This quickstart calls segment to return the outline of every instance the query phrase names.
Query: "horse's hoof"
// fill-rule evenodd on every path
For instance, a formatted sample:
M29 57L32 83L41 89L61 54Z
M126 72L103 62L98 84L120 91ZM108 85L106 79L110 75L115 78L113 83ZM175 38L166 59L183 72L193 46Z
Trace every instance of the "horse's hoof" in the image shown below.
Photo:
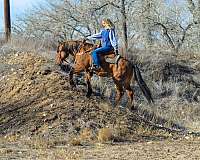
M75 90L76 89L76 85L70 85L71 89L71 90Z
M90 98L91 97L91 93L87 93L86 96L88 98Z
M75 88L76 86L74 82L73 81L71 82L70 80L70 86Z
M129 109L127 110L134 112L132 111L137 111L137 107L133 105L126 108Z

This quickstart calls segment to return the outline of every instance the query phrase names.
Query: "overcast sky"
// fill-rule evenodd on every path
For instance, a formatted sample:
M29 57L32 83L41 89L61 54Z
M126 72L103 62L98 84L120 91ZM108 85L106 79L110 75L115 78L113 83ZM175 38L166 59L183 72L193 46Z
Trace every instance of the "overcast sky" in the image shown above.
M11 12L11 21L13 22L15 20L16 16L20 16L20 14L22 14L26 9L28 12L28 8L29 9L34 5L38 3L43 3L41 2L45 0L10 0ZM3 2L5 1L1 0L0 1L0 32L4 30L4 15L3 4L4 6Z

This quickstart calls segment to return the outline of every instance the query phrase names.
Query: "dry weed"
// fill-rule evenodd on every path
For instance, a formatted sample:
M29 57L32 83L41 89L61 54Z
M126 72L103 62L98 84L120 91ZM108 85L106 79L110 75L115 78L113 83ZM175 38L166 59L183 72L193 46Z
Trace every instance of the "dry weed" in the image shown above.
M84 128L81 132L79 136L79 137L81 141L81 142L88 141L89 142L93 140L94 139L94 135L91 129L89 128Z
M30 141L26 143L29 143L29 147L35 149L47 149L51 148L55 146L54 140L52 139L47 139L40 137L35 137Z
M108 128L102 128L98 131L98 135L97 138L99 142L103 143L108 142L113 140L113 133L112 129Z
M77 137L73 137L75 138L71 138L69 142L70 145L74 146L78 146L83 145L81 143L81 139Z

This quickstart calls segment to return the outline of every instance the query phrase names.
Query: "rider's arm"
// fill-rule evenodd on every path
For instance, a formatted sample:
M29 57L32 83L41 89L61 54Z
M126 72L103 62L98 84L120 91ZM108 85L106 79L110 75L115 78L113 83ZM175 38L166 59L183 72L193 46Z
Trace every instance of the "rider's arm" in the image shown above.
M100 32L87 37L87 39L92 40L101 39L102 37L101 32L103 31L100 31Z
M117 40L114 29L111 29L109 32L109 37L112 47L113 45L114 50L118 50L118 44Z

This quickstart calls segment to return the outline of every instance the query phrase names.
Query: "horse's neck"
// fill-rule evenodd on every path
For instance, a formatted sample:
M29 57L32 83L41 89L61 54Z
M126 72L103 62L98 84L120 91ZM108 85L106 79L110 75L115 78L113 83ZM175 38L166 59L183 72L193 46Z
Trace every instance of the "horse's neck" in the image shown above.
M78 48L74 47L73 47L69 49L71 50L70 51L69 54L74 57L75 57L77 52L78 52Z
M74 57L76 56L76 51L71 51L69 54Z
M73 56L74 58L79 51L80 49L80 44L75 46L74 45L71 49L70 47L70 53L69 54ZM89 52L93 50L94 48L93 49L94 45L93 44L89 44L89 42L87 45L89 49L84 52Z

